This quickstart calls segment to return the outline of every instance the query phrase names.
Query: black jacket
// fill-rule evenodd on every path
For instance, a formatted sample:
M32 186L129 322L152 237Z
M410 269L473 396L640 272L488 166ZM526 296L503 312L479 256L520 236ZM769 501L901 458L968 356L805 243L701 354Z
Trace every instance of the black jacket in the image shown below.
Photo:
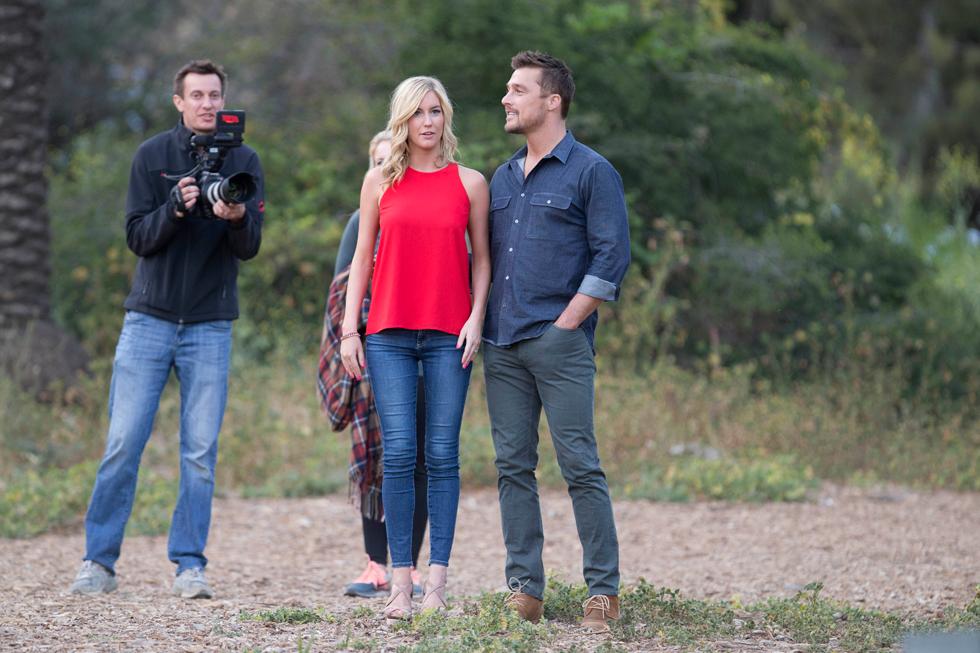
M163 177L189 171L194 165L189 146L190 131L180 121L173 129L150 138L138 148L132 164L126 207L126 234L128 247L139 257L132 289L124 304L125 308L180 323L236 319L239 314L237 292L238 261L253 258L259 251L264 210L264 181L258 155L245 144L229 151L219 172L224 176L245 171L256 177L258 190L255 198L246 204L246 214L242 221L234 225L224 220L200 218L196 209L182 218L177 218L168 193L177 182Z

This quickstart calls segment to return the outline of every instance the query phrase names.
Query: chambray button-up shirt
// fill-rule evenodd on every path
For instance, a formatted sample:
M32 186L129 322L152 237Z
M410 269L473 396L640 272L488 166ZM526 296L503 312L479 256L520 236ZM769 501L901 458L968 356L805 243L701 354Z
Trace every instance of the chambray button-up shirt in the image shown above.
M503 347L540 336L560 315L577 292L607 301L617 299L630 259L628 220L622 180L611 164L599 154L576 141L569 130L563 139L540 161L525 179L523 167L528 147L522 148L496 170L491 181L490 230L492 281L482 338L491 344ZM593 346L598 316L594 311L580 326Z

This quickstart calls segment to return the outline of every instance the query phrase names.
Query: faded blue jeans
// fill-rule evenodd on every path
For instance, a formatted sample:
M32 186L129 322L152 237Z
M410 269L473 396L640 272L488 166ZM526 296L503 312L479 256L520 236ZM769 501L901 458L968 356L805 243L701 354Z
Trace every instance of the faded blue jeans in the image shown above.
M460 488L459 473L459 436L464 405L472 366L461 368L462 349L456 349L457 336L434 330L387 329L379 333L368 335L366 341L366 357L383 437L383 474L382 494L392 567L410 567L412 563L411 549L413 516L416 498L413 479L416 462L416 402L418 371L421 362L425 393L425 459L428 476L427 496L430 534L430 564L448 565L453 543Z
M189 324L179 324L130 310L126 315L116 350L109 396L109 426L105 453L99 468L86 517L86 560L94 561L112 571L119 556L126 525L132 510L141 456L151 433L161 394L173 369L180 386L180 470L179 493L170 528L168 547L168 558L177 565L177 573L196 567L204 568L208 562L203 553L209 531L219 433L227 400L227 383L232 337L231 321L223 320Z

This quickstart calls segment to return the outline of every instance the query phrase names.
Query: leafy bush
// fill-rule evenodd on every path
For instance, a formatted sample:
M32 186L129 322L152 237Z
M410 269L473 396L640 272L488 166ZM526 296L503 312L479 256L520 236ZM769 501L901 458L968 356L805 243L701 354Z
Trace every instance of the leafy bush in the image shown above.
M409 650L419 653L463 653L467 651L484 651L488 653L534 653L548 644L548 631L544 626L532 624L522 619L511 609L504 606L502 594L485 594L476 602L466 602L461 617L433 611L419 614L408 624L396 628L416 636L421 640Z
M902 358L907 396L970 398L976 373L965 361L980 359L976 338L963 337L980 323L980 295L972 282L980 268L965 231L965 202L978 177L974 153L960 149L941 154L932 204L919 205L913 177L900 179L885 143L870 117L853 109L832 83L832 68L796 41L754 25L731 25L720 2L652 3L506 0L437 1L420 8L399 2L389 9L400 29L387 32L377 10L342 11L337 17L359 27L362 38L345 57L345 93L310 88L312 104L275 106L254 116L248 140L262 155L267 181L267 217L262 252L240 268L242 316L236 326L238 352L254 362L311 355L315 351L337 244L347 216L356 207L367 139L383 124L387 94L403 76L425 70L441 77L454 100L464 162L489 175L521 142L503 133L497 96L509 76L509 56L530 44L565 58L574 69L579 90L568 122L578 138L610 159L623 175L630 211L634 262L619 304L609 308L599 335L601 352L638 372L666 355L687 368L706 369L752 361L758 376L783 381L807 377L833 359L843 363L858 355L860 331L887 342L880 360ZM118 138L118 130L105 127L83 132L52 160L53 291L55 315L101 357L112 352L135 258L124 246L122 207L129 161L140 137ZM260 79L268 63L237 52L247 64L257 102L278 83ZM332 108L326 113L312 109L323 94ZM274 17L281 29L296 29L288 16ZM926 329L930 313L938 326L931 335Z
M543 617L548 620L555 620L574 623L581 619L583 612L583 603L588 597L588 591L586 586L581 584L571 584L550 574L547 579L543 608Z
M706 460L695 457L685 457L662 468L646 469L644 473L626 481L624 490L627 497L674 501L701 499L736 501L802 501L818 484L811 469L797 463L791 455L753 458Z
M290 608L285 607L272 610L255 612L243 611L239 614L239 619L243 621L255 621L271 623L301 624L318 623L326 620L335 621L331 614L326 616L323 610L313 610L306 608Z
M56 319L81 338L95 356L108 356L113 351L122 321L122 304L128 294L137 259L126 246L124 208L131 160L140 139L131 137L120 139L117 133L108 129L98 129L78 136L55 163L51 176L49 203L52 237L52 305Z
M65 470L53 469L40 472L28 470L13 477L0 488L0 536L15 538L33 537L52 528L77 523L87 504L97 464L87 463Z
M0 537L24 538L32 537L52 529L76 525L81 521L90 498L98 465L98 461L90 461L64 469L50 468L40 471L30 469L18 474L0 486ZM127 525L127 533L139 535L158 535L166 532L170 524L171 512L176 501L176 482L162 477L151 470L144 470L140 475L132 515Z
M636 585L624 589L620 596L622 618L613 624L614 633L617 637L627 640L660 637L673 644L685 644L731 636L738 630L735 613L731 606L724 602L705 601L682 597L677 589L657 588L642 579Z
M887 649L896 643L908 627L899 616L852 607L844 603L821 598L822 583L811 583L790 599L771 599L757 607L764 612L766 622L786 631L794 641L822 647L837 648L854 653L871 653Z

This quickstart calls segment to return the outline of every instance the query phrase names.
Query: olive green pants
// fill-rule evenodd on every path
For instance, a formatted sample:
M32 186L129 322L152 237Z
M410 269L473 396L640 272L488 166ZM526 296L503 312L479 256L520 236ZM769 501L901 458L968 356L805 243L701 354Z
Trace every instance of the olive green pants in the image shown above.
M545 412L558 462L572 501L579 538L583 548L583 571L590 594L618 595L619 581L618 543L610 496L598 455L594 430L594 385L595 367L592 349L584 332L579 329L565 330L552 326L541 336L505 348L486 344L484 359L487 398L495 450L503 535L507 551L506 576L509 585L539 599L543 598L545 579L542 557L544 537L535 472L538 461L538 426L542 407Z

